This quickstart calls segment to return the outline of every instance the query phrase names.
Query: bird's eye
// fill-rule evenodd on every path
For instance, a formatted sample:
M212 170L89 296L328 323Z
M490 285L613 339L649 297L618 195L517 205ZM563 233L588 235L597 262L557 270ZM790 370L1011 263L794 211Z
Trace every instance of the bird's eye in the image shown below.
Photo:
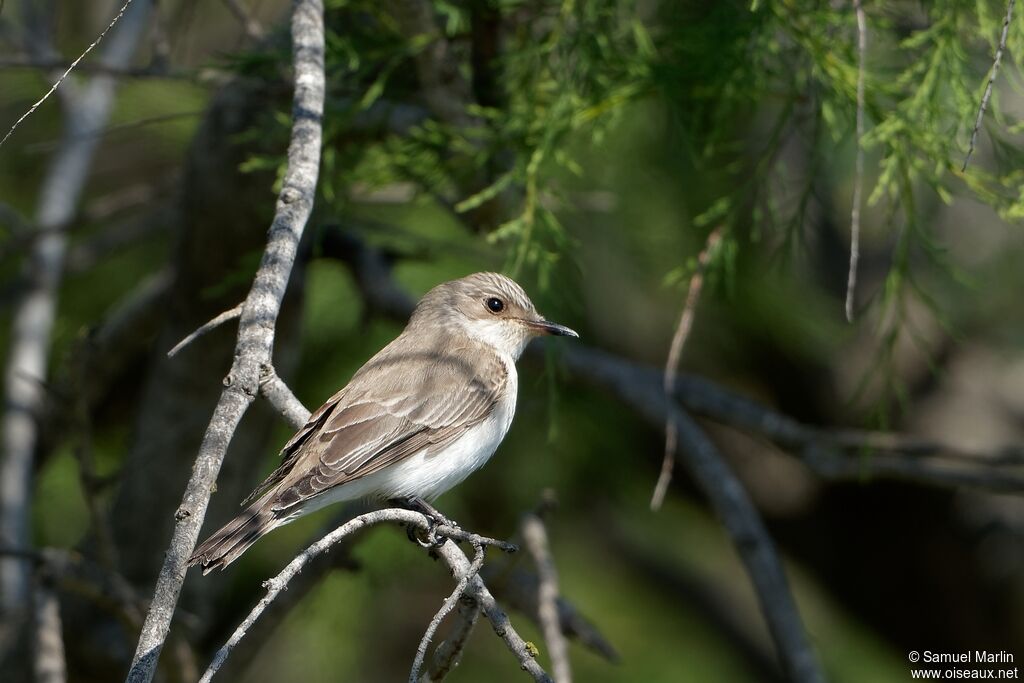
M504 303L499 299L495 297L492 297L487 299L485 303L489 310L493 313L497 313L501 312L504 308Z

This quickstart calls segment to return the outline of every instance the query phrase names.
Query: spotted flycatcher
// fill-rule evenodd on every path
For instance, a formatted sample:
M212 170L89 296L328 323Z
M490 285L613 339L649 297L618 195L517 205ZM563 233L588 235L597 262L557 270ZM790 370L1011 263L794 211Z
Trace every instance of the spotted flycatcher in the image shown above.
M403 332L357 371L349 383L319 408L283 448L281 465L249 496L245 510L198 547L188 563L202 565L204 573L227 566L266 533L301 516L335 502L368 497L405 500L416 503L432 500L465 479L489 459L510 428L516 406L517 374L515 363L532 337L540 335L579 336L573 330L542 318L522 288L510 278L494 273L478 273L436 286L421 299Z

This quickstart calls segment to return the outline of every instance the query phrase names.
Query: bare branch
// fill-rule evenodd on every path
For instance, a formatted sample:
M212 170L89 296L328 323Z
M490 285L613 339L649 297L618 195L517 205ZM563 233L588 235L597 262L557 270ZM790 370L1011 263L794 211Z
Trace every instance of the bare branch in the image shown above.
M953 487L959 486L986 487L996 491L1020 490L1021 477L1011 468L1024 463L1024 451L1017 447L1007 447L990 453L965 450L912 435L865 430L828 428L806 425L742 396L735 394L712 382L695 376L681 376L676 384L676 396L689 410L727 425L764 436L783 448L795 452L823 478L846 479L847 465L831 464L834 457L855 464L860 476L911 479L930 486ZM583 349L588 360L601 366L608 365L607 372L633 372L638 382L644 374L653 374L641 367L599 352ZM820 458L811 457L811 452L829 457L829 466L825 467ZM950 462L960 463L960 468L949 468Z
M39 683L64 683L67 679L67 669L64 651L63 632L59 598L55 590L44 581L40 581L34 591L35 615L35 629L33 661L34 682Z
M447 638L436 648L429 667L421 679L421 683L432 683L443 680L447 675L459 662L466 643L473 629L479 618L481 610L477 600L463 594L459 601L452 629Z
M286 170L265 252L241 312L235 358L201 445L183 500L176 514L177 521L127 680L131 683L150 683L185 578L186 560L194 548L220 467L238 424L258 392L262 368L271 363L274 329L301 237L313 205L319 169L325 84L323 5L321 0L294 0L291 24L295 87L292 130Z
M46 377L51 334L56 313L57 297L67 249L66 229L74 216L96 148L96 140L87 134L105 125L111 110L116 83L107 76L95 76L84 88L65 89L62 143L51 162L40 190L33 222L40 237L34 242L26 269L28 283L14 310L4 381L0 475L0 544L27 548L30 542L29 523L35 450L39 439L37 418L43 399L40 388ZM152 0L137 0L127 13L123 7L124 20L103 47L103 62L115 67L129 63L145 27ZM31 589L30 568L25 562L5 558L0 564L0 610L14 622L28 609Z
M724 524L745 563L788 676L796 681L817 681L823 679L815 657L810 647L775 548L746 492L697 423L665 397L661 375L654 369L578 345L561 350L565 370L580 379L610 390L652 424L662 425L669 411L673 411L679 441L686 447L675 456L687 463ZM898 449L934 448L947 453L956 450L905 436L846 430L835 431L804 425L707 380L692 376L679 376L673 388L673 399L679 400L691 410L741 428L760 433L791 449L814 443L833 443L848 448L889 446ZM386 266L354 270L360 292L372 302L376 290L392 292L395 287ZM948 485L948 476L928 482ZM406 298L404 314L411 310L411 301Z
M310 413L280 377L276 373L272 365L267 364L261 369L260 392L294 429L300 429L309 419Z
M227 680L240 680L252 659L261 652L290 612L295 608L331 573L337 570L357 571L361 564L351 556L351 548L358 539L353 538L339 542L327 551L310 560L296 576L289 582L287 590L281 593L274 602L269 605L259 620L249 628L246 636L235 648L226 662L218 673L221 678ZM346 503L325 523L312 533L302 547L307 547L337 528L358 516L378 508L367 501ZM235 629L235 616L221 614L231 619L231 623L223 623L215 631L204 636L208 642L218 642L226 640ZM191 680L198 681L201 671Z
M475 555L468 572L460 578L454 590L444 602L442 606L431 620L417 648L409 678L409 683L419 683L420 673L429 645L441 622L455 607L457 603L463 596L470 580L477 575L483 564L485 554L482 544L473 544Z
M808 425L728 389L720 384L697 375L682 373L677 375L672 397L695 414L766 437L786 449L798 451L811 443L851 452L882 451L911 458L930 457L960 460L986 467L1024 465L1024 448L1008 445L990 452L969 450L909 434ZM346 262L351 270L361 297L373 312L398 320L404 320L411 314L415 302L393 279L387 257L378 249L367 246L349 235L345 248L332 249L329 255ZM662 385L664 374L652 367L579 344L559 349L576 378L607 386L613 381L630 388L623 397L624 402L634 406L647 400L651 390ZM543 352L542 348L530 346L525 354L528 359L537 360ZM940 483L920 480L927 484Z
M862 0L854 0L857 28L858 65L856 91L856 153L854 183L851 211L851 243L845 305L845 312L848 322L852 322L854 317L854 301L856 288L859 253L861 200L864 172L864 156L863 147L865 104L865 63L867 36L866 16L863 7Z
M395 508L389 508L363 514L342 525L309 547L290 562L278 575L264 583L267 593L251 611L224 645L215 654L199 683L209 683L234 649L275 598L287 587L289 582L314 558L345 538L364 528L386 522L398 523L425 531L431 530L431 522L423 513ZM446 541L434 550L448 565L460 583L458 594L466 591L469 596L479 601L494 626L496 632L504 640L519 662L538 681L552 682L533 658L525 642L519 637L482 582L476 572L483 560L482 546L492 541L463 531L461 535L479 549L473 564L449 537L456 530L449 527L433 527L434 532Z
M528 673L539 683L554 683L535 659L536 653L535 648L524 641L515 630L504 611L500 608L493 596L478 574L472 577L468 590L468 595L476 599L479 603L484 614L490 622L495 633L500 637L516 658L522 669ZM463 552L452 542L448 542L436 550L458 576L468 572L470 564Z
M781 683L785 681L771 647L771 643L760 637L759 625L751 620L747 611L741 608L728 598L722 584L730 582L728 578L709 576L672 560L656 546L640 542L636 534L622 527L615 517L607 517L600 522L605 531L600 537L609 544L608 551L638 574L638 578L649 589L656 590L665 604L673 604L686 611L694 612L704 624L713 629L728 644L733 657L746 664L753 673L753 679L761 683Z
M800 453L801 459L820 477L831 480L844 480L861 481L864 477L915 482L945 488L968 488L1001 493L1024 494L1024 475L1006 469L936 461L894 453L876 453L853 457L844 455L826 443L808 443Z
M735 545L755 589L785 672L794 681L811 683L825 680L817 659L811 648L776 549L754 505L744 489L698 424L682 410L669 406L675 415L679 438L683 446L679 455L711 503Z
M502 566L494 567L489 564L484 573L485 580L495 593L500 596L514 609L526 614L529 618L539 625L541 620L537 613L539 581L535 573ZM567 636L576 640L585 647L611 662L620 662L619 654L603 634L571 603L560 596L556 602L561 630Z
M661 388L651 382L640 382L628 363L601 363L608 355L577 347L574 352L563 356L566 367L583 378L610 389L650 422L660 424L671 411L681 447L676 456L687 468L709 501L738 551L753 585L785 671L791 679L800 683L812 683L824 680L816 658L810 646L775 547L756 508L743 487L710 440L692 417L668 400Z
M538 615L551 660L553 675L556 683L571 683L572 677L567 643L561 627L557 602L559 595L557 571L550 549L544 523L536 513L529 513L522 518L521 531L525 547L531 556L537 568L539 583L537 594Z
M697 268L691 277L683 310L672 341L664 370L663 386L666 396L670 396L676 381L681 354L689 335L703 286L704 275L712 253L720 241L722 228L717 226L708 236L704 247L698 257ZM665 447L662 467L650 503L651 510L658 510L662 505L671 480L676 446L675 428L670 414L666 419L665 430Z
M173 357L193 341L225 323L240 317L242 313L244 302L241 302L232 308L219 314L195 330L180 341L172 348L166 354L169 358Z
M961 171L965 172L976 146L977 137L992 94L994 83L998 73L1007 42L1009 29L1011 23L1015 0L1008 0L1001 34L987 83L973 128L968 149Z
M302 571L307 563L350 535L362 529L385 522L399 523L417 527L426 530L429 526L427 518L422 514L414 511L388 508L360 515L345 523L308 547L298 555L276 576L264 582L267 593L253 608L247 616L239 625L225 644L218 650L201 678L199 683L209 683L227 659L231 652L245 636L266 609L287 586L290 580Z
M127 0L109 24L99 35L66 69L53 84L49 90L22 115L11 127L4 137L0 141L1 147L13 133L18 126L52 95L82 59L100 43L107 33L122 17L133 0Z

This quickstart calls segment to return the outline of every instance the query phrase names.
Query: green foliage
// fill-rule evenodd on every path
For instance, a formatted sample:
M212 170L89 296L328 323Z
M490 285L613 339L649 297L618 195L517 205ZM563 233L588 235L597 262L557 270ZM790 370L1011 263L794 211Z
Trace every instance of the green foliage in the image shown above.
M329 4L328 69L331 84L321 188L326 209L336 216L359 215L361 198L378 189L406 183L423 202L438 204L485 238L513 276L535 280L541 290L552 290L552 274L575 262L580 246L569 225L581 209L567 188L588 178L587 152L604 144L641 102L662 110L665 152L694 179L681 193L692 219L677 227L690 235L695 254L708 231L721 227L724 241L709 267L710 289L732 293L738 255L753 250L784 265L801 255L819 226L807 224L813 208L836 187L845 202L853 172L858 69L857 36L853 3L784 0L662 3L640 7L633 0L434 3L436 25L411 34L385 4L356 0ZM892 377L885 365L902 333L907 301L923 302L940 321L945 313L927 293L929 278L959 278L929 225L930 207L967 196L989 206L1007 221L1024 217L1024 156L1012 138L1024 127L1004 106L997 87L985 119L999 124L990 134L992 158L960 171L1002 26L1006 5L996 0L943 0L924 6L907 2L865 2L868 30L864 104L868 130L861 143L867 154L865 232L889 240L892 257L886 284L869 298L877 304L878 376ZM445 40L457 80L473 91L451 117L435 111L418 81L416 58ZM501 28L490 63L480 66L470 36L480 33L476 11L484 7ZM1024 24L1013 20L999 80L1019 85L1013 61L1024 41ZM692 267L682 254L666 281L686 282ZM281 164L280 154L251 158L244 169L257 170ZM250 73L268 69L266 58L237 58L239 69ZM806 161L794 169L784 150L799 147ZM840 160L830 178L824 160Z

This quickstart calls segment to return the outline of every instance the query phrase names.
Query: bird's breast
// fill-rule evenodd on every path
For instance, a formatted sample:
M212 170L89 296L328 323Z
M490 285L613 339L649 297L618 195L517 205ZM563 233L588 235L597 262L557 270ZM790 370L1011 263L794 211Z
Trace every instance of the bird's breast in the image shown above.
M493 454L509 430L515 412L517 395L517 373L512 359L504 359L509 373L505 390L494 409L488 416L468 429L444 449L432 452L426 451L415 454L380 473L386 481L381 481L381 488L386 491L388 497L398 497L419 496L429 500L439 496L462 481L485 463Z

